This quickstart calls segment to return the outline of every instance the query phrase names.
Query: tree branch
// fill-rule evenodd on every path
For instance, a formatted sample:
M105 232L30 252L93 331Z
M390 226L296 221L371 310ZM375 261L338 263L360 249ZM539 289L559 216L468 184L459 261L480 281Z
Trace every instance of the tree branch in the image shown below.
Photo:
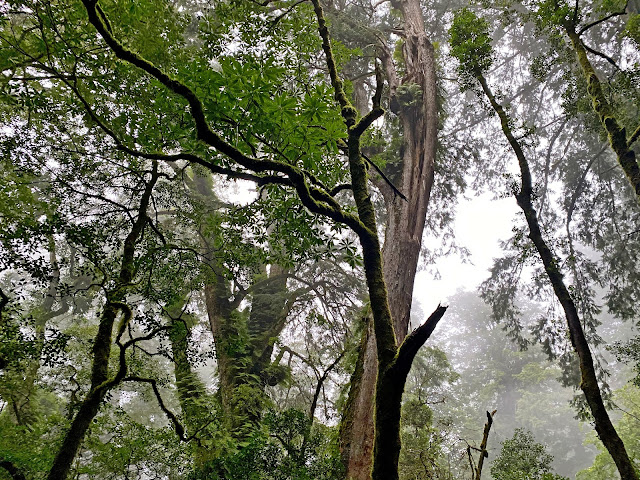
M439 304L435 311L429 317L427 321L408 335L400 346L396 357L395 364L396 368L400 368L404 373L404 369L408 373L413 361L414 357L430 336L448 308Z
M336 195L340 192L346 190L351 190L353 185L349 184L341 184L336 186L329 192L331 196L335 196Z
M577 32L579 36L581 35L589 29L612 18L626 14L626 9L628 5L628 0L624 7L621 11L614 12L600 19L590 23L584 26Z
M314 416L317 405L318 400L323 384L331 370L335 368L344 356L346 354L346 350L343 350L340 354L324 371L317 383L309 413L309 420L313 421Z
M493 420L496 410L493 410L491 413L487 411L486 413L487 417L487 422L484 427L483 436L479 451L480 451L480 457L478 461L475 480L481 480L481 475L484 461L488 456L487 447L488 439Z
M224 140L210 128L205 116L203 104L193 90L178 80L170 76L140 55L128 49L114 37L103 21L104 14L98 14L97 0L83 0L90 21L116 56L152 76L170 91L187 101L191 115L195 123L197 138L225 155L238 164L256 173L271 171L285 174L290 180L304 206L314 213L326 216L337 222L345 224L361 235L366 235L370 232L357 217L344 211L327 190L307 183L310 173L288 163L267 159L260 159L249 157L235 147ZM336 81L335 85L342 94L336 93L336 99L347 100L341 83L337 79L337 72L328 41L328 33L320 5L316 0L314 5L319 13L319 20L324 28L323 46L327 47L333 67L332 71ZM343 117L350 119L349 108L343 108ZM354 113L351 124L355 123L355 108Z
M189 436L185 436L185 430L183 426L179 421L176 415L166 407L157 386L157 382L155 379L145 378L137 376L128 376L122 380L125 381L137 382L150 384L152 388L160 408L171 422L177 435L178 435L181 440L187 442L195 438L193 435Z
M627 143L627 148L629 148L630 149L635 142L640 136L640 124L633 133L629 139Z
M363 158L367 161L367 163L373 167L376 171L383 179L387 183L394 193L396 195L403 199L403 200L408 201L407 197L402 193L384 173L369 157L362 153Z
M620 67L619 67L613 59L607 55L592 48L582 42L585 49L591 53L600 57L604 59L612 65L619 71L621 71Z

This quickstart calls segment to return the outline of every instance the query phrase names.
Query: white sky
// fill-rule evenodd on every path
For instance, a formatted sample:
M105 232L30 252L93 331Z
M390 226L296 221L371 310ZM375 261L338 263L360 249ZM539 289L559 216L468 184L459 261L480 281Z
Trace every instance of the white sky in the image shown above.
M453 255L437 260L436 265L441 278L436 280L430 271L421 271L417 273L414 290L414 301L418 301L426 316L440 304L447 305L447 299L460 289L475 290L480 283L487 278L494 259L501 254L500 242L512 236L513 219L519 210L515 198L493 199L491 194L485 194L480 196L461 200L458 206L454 228L458 244L468 249L470 253L470 261L464 264L458 256Z

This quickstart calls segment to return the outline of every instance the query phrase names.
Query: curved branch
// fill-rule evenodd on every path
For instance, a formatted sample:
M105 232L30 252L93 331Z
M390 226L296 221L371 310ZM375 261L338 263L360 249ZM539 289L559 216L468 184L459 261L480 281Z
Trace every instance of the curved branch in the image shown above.
M181 440L187 442L195 438L195 435L185 436L185 429L178 419L176 415L167 408L163 400L157 385L157 381L153 379L136 376L129 376L123 379L124 382L133 382L146 383L150 385L153 391L160 408L170 421L172 423L174 430Z
M346 190L352 190L352 185L350 184L340 184L336 186L329 192L331 194L330 195L335 197L339 192Z
M193 90L180 81L170 76L140 55L128 49L114 37L104 22L105 15L97 4L97 0L83 0L90 21L116 56L147 73L158 81L170 91L186 100L196 127L197 138L225 155L238 164L256 173L261 173L270 171L282 173L288 177L305 207L314 213L326 216L337 222L347 225L357 233L366 235L370 232L357 217L343 211L340 206L327 190L315 185L309 185L306 178L312 178L311 174L290 164L273 160L252 158L246 155L235 147L224 140L215 132L211 128L206 120L202 103ZM206 168L211 168L211 164L206 164Z
M602 23L612 18L626 14L626 9L628 5L628 0L624 7L621 11L614 12L600 19L590 23L584 26L577 31L578 35L581 35L589 29Z
M584 48L589 52L604 59L609 63L615 67L618 71L621 71L621 69L613 59L607 55L601 52L594 49L583 43Z

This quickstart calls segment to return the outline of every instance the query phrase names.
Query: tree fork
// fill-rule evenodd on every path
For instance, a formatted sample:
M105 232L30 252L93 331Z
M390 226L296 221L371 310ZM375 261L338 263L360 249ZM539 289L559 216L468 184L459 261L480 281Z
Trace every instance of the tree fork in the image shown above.
M402 160L402 175L398 187L406 196L406 202L387 184L379 181L378 186L383 195L388 215L383 252L384 278L387 286L394 331L398 345L405 338L409 324L415 275L420 254L422 237L434 178L438 122L435 60L433 47L426 34L420 5L417 0L393 1L393 6L401 12L404 21L406 41L403 54L407 71L404 79L399 79L391 52L384 46L379 47L379 57L387 77L392 104L397 89L401 83L417 83L420 87L422 95L418 106L398 109L397 113L403 128L404 154ZM356 430L345 428L341 436L342 445L357 445L355 449L345 453L344 458L349 480L367 480L370 476L369 467L372 459L372 448L375 435L373 425L360 425ZM374 341L368 341L366 345L364 365L372 365L373 372L366 370L356 379L362 384L349 392L350 401L345 417L367 420L373 410L372 399L375 388L375 366L377 354Z

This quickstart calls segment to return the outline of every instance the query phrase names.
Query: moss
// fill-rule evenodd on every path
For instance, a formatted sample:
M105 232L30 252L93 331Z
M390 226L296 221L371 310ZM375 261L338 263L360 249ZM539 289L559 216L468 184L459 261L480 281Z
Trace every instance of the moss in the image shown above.
M357 110L352 104L348 104L344 106L343 105L341 113L348 127L354 125L358 114Z

